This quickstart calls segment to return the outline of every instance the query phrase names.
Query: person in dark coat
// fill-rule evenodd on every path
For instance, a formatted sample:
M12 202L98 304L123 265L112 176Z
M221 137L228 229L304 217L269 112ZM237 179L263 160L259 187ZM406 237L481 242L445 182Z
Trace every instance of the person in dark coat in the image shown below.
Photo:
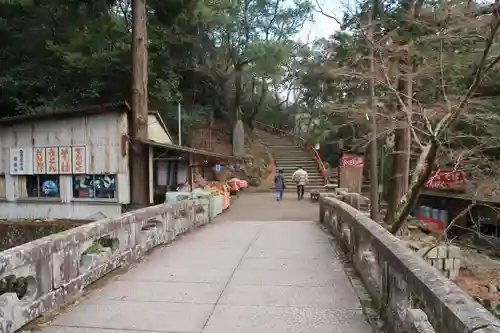
M278 168L275 178L275 184L277 199L277 201L279 201L283 200L283 195L285 187L285 179L283 175L283 170L279 169Z

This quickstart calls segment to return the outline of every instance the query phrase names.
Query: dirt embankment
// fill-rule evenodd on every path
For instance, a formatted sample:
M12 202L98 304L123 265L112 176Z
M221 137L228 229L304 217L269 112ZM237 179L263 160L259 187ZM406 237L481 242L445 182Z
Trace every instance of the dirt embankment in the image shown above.
M224 169L229 173L225 178L229 179L235 177L248 181L250 186L256 188L269 188L273 185L274 175L273 176L274 168L272 164L272 156L264 145L255 140L249 129L247 127L245 137L245 155L240 163L234 164ZM231 155L232 153L232 139L229 125L221 123L216 123L210 128L200 128L192 131L190 143L191 147Z
M67 230L89 222L90 221L72 221L68 220L46 221L42 221L38 220L34 221L18 220L20 221L0 221L0 251L1 251L29 242L49 235Z

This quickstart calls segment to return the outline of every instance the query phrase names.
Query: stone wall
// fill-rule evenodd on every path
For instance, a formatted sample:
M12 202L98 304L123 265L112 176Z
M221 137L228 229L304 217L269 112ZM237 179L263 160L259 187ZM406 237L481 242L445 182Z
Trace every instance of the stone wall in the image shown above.
M40 315L53 310L72 301L81 294L84 288L113 270L131 263L142 257L150 250L156 246L170 242L178 235L210 222L213 217L208 213L212 211L212 196L204 199L184 201L176 205L163 204L132 211L119 216L89 223L69 230L51 235L7 250L0 253L0 333L12 333Z
M441 245L434 247L418 247L414 242L408 246L420 256L424 258L428 264L436 268L446 277L455 280L458 276L462 258L460 247L453 245Z
M381 226L355 207L360 208L360 196L356 194L345 194L341 196L330 195L321 196L319 208L320 222L326 226L335 237L351 261L380 312L381 316L387 324L389 330L395 333L466 333L470 332L481 333L500 333L500 321L463 291L434 267L430 266L424 259L406 246L404 242L392 235Z

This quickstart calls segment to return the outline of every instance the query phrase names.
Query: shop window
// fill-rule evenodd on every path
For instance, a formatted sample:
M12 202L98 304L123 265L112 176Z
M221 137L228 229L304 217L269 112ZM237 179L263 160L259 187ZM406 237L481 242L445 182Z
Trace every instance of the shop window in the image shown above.
M22 198L56 198L60 197L60 190L59 175L30 175L28 176L19 176L18 181L19 197Z
M0 198L6 198L6 190L5 175L0 175Z
M73 178L73 197L76 198L99 199L112 199L116 198L116 179L115 175L74 175Z

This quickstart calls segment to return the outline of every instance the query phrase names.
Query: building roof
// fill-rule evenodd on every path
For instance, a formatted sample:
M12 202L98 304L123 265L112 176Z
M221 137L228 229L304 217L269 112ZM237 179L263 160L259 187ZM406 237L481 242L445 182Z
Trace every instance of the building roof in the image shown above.
M214 152L211 152L199 149L171 144L158 143L158 142L150 140L139 140L142 142L149 145L176 151L186 153L192 153L190 154L205 156L218 158L226 160L233 160L237 159L237 157L229 155L222 154Z
M58 120L95 114L113 112L125 113L131 111L130 105L127 102L123 101L121 102L117 102L73 108L41 113L21 115L17 116L0 118L0 125L10 125L28 122L47 120ZM143 142L150 145L164 148L180 152L189 153L197 155L213 157L227 160L232 159L236 159L236 157L228 155L216 153L194 148L180 146L173 144L160 143L152 140L144 140ZM158 111L148 111L148 113L157 117L162 128L167 134L172 140L172 138L163 120Z
M131 109L128 103L124 101L120 102L106 103L105 104L95 105L73 108L63 109L50 112L46 112L33 114L28 114L10 117L0 118L0 124L7 125L44 120L58 119L57 120L68 118L78 117L87 115L111 112L129 112Z

